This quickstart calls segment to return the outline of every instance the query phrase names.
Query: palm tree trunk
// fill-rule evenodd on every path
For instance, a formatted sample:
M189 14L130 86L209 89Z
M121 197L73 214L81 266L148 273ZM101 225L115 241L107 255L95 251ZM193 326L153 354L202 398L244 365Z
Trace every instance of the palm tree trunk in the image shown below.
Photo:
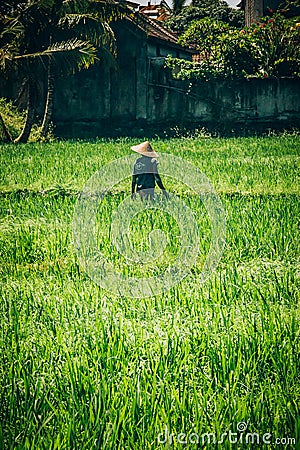
M49 126L51 121L53 110L54 85L53 63L51 59L49 59L48 66L47 87L47 96L44 114L41 130L42 135L46 135L49 130Z
M0 115L0 130L1 128L3 135L2 133L3 138L2 141L6 143L9 143L13 141L10 133L5 123L1 114Z
M24 126L20 134L14 141L14 143L25 143L28 141L32 127L34 122L35 112L34 103L34 99L33 84L31 80L28 80L27 93L27 110L25 122Z

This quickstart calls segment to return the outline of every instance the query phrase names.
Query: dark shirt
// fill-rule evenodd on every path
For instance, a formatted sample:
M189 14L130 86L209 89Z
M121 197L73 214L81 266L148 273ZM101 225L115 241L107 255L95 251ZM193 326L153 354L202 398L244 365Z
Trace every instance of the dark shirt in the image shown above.
M156 182L160 189L165 190L162 181L158 172L158 164L157 159L143 156L136 160L133 170L132 181L132 193L136 192L135 191L135 186L137 186L137 191L145 189L154 189Z

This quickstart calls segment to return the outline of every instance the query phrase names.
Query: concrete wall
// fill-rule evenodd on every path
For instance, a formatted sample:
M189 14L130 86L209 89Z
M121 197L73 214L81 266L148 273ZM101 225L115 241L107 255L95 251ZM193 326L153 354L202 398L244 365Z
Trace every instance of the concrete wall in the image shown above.
M86 137L127 135L148 136L159 134L176 126L183 128L198 128L205 127L223 132L230 130L264 130L268 128L277 129L300 127L300 79L259 79L207 82L192 82L175 80L165 68L165 55L170 53L178 57L178 47L157 39L147 37L144 32L129 22L115 28L118 46L118 56L117 63L111 59L107 58L94 66L66 79L56 79L53 122L56 126L56 134L63 137ZM16 96L16 81L0 81L0 96L11 98ZM44 103L39 104L39 114L43 111ZM190 55L182 53L181 57Z
M165 57L170 54L175 57L191 58L190 53L185 52L171 43L151 37L128 21L124 21L114 29L118 46L117 63L112 58L101 61L87 71L83 70L71 78L56 80L54 111L53 120L56 125L56 132L62 136L84 136L88 137L108 135L129 134L142 134L144 129L158 121L164 122L166 115L159 117L159 111L154 112L152 93L150 89L149 78L158 71L158 77L165 77L164 67ZM159 110L167 110L169 105L165 104ZM177 108L176 98L173 107Z
M220 125L224 128L245 126L252 127L264 125L268 127L300 127L300 79L245 79L231 81L227 80L211 82L185 82L174 80L163 67L163 60L153 59L150 64L149 85L148 120L154 124L162 121L177 122L181 125L189 124L215 126Z
M83 70L74 76L67 79L56 80L55 93L55 101L53 121L57 126L58 134L69 136L99 136L109 134L114 129L117 133L119 128L124 128L129 123L146 120L147 116L146 106L147 72L147 48L145 36L128 22L125 27L120 27L115 31L119 47L117 62L110 57L105 58L89 69Z
M163 57L149 56L147 46L136 40L125 46L119 57L117 68L103 63L70 79L62 81L57 85L54 118L58 134L68 137L73 136L87 137L100 136L158 134L175 126L182 128L198 128L205 127L223 132L230 130L250 130L279 129L300 127L300 79L255 79L231 81L227 80L212 82L192 82L175 80L164 67L165 61Z

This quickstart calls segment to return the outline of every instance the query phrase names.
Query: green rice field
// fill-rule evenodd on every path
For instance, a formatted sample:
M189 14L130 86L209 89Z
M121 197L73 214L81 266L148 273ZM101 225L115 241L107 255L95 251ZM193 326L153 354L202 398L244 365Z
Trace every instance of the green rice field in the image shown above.
M207 239L202 242L201 254L184 279L166 292L145 298L119 296L103 289L90 279L79 262L72 236L72 223L78 195L89 178L108 162L132 153L130 147L139 141L132 139L60 142L0 147L0 253L1 257L0 350L0 449L64 450L249 449L300 449L300 315L299 310L300 262L300 137L297 133L278 136L242 138L179 138L152 141L156 151L181 157L195 165L211 180L226 213L226 242L224 252L216 270L205 283L201 283L201 270L210 239L210 224L202 204L178 180L164 179L167 190L188 202ZM133 227L133 241L142 248L151 229L161 228L171 235L166 251L176 253L176 222L162 212L147 212ZM130 193L130 173L127 179L107 194L100 212L105 234L109 230L112 213L124 197ZM108 258L119 264L107 233L102 240L98 235ZM141 277L141 267L132 265L130 271ZM161 267L168 261L169 255L164 253Z

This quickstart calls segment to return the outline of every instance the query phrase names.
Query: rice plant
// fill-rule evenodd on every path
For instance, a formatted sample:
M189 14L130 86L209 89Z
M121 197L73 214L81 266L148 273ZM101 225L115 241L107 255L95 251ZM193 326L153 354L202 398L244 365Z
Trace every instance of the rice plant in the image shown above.
M300 247L299 230L300 205L299 136L228 139L180 139L158 140L153 143L158 152L172 153L193 163L211 179L225 208L227 219L226 248L216 271L205 283L201 283L201 260L195 264L186 278L165 293L145 298L118 296L104 290L90 279L79 263L72 236L72 220L79 193L90 176L106 163L129 153L133 140L101 140L93 142L64 142L1 147L0 229L1 281L0 449L113 449L132 450L172 448L176 449L299 448L300 431L299 410L300 391L299 324ZM117 263L119 257L111 248L109 233L112 213L130 189L130 173L127 180L108 194L99 211L102 228L97 230L104 253ZM176 230L176 224L166 214L150 212L143 213L138 222L132 224L132 239L141 251L147 250L147 231L158 228ZM203 206L177 182L167 179L167 189L189 202L207 239L202 241L204 255L211 239L210 224L203 212ZM176 233L170 236L166 249L173 258L177 251ZM139 277L144 270L132 265L129 272Z

